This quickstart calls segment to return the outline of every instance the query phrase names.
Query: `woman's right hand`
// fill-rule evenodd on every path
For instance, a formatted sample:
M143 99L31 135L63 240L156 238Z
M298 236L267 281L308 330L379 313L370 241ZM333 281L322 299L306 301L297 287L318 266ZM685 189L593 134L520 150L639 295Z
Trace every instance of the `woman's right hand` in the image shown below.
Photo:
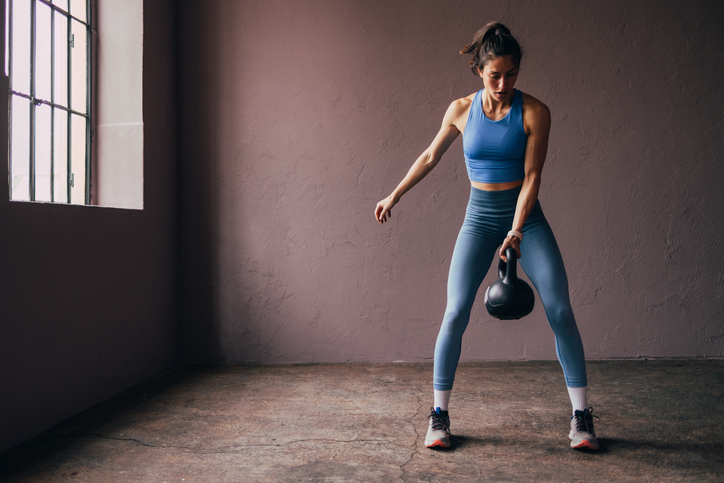
M375 217L379 223L383 223L387 221L388 216L391 217L391 208L397 203L392 194L386 198L380 201L377 205L375 211Z

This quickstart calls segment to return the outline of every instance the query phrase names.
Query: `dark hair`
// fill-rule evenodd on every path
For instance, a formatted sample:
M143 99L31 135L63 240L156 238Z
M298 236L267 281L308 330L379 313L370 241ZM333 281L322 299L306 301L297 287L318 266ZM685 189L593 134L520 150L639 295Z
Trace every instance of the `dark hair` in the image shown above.
M517 41L511 34L509 29L499 22L490 22L478 31L475 35L472 43L459 52L462 54L471 54L472 58L469 63L474 74L478 75L478 68L483 68L488 61L498 57L506 56L510 55L516 67L519 67L522 57L522 51Z

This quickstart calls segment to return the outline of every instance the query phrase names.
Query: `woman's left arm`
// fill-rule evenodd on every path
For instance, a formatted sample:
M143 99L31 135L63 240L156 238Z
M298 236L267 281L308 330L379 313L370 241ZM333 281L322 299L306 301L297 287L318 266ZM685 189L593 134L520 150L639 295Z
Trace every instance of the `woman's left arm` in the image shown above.
M523 227L537 200L541 179L541 175L547 152L550 127L551 123L550 111L546 105L534 98L527 96L528 98L524 105L523 119L525 128L528 134L524 164L525 175L517 203L512 230L522 232ZM521 257L520 246L520 239L516 236L511 235L506 238L500 250L500 255L503 260L507 261L504 254L507 247L513 247L519 259Z

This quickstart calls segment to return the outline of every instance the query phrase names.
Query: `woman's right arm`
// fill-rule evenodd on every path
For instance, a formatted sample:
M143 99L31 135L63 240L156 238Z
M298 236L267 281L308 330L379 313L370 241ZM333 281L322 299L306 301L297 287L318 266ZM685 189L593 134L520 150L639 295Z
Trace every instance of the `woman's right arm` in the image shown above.
M459 134L458 121L469 106L469 101L464 98L455 101L449 106L443 119L442 126L431 144L418 158L413 164L407 174L391 194L377 204L375 211L375 217L379 223L384 223L391 214L392 207L399 202L400 198L420 181L435 167L449 147Z

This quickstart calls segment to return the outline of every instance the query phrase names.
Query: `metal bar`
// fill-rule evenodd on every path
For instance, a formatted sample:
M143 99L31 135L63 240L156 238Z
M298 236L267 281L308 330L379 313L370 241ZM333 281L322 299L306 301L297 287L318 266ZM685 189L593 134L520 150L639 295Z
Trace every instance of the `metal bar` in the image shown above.
M7 0L8 7L7 12L8 18L8 73L9 89L12 90L12 86L13 56L13 16L13 0Z
M86 0L86 17L89 21L86 27L86 111L88 115L86 122L86 140L85 144L86 156L85 162L86 168L85 179L86 177L85 188L85 204L91 204L91 185L92 181L91 170L91 148L92 134L91 127L92 87L91 79L92 67L92 62L91 15L92 13L90 0Z
M62 14L70 18L72 18L85 25L90 27L90 21L86 22L74 16L67 11L61 8L47 0L36 0L41 2Z
M12 107L12 95L13 49L13 0L8 0L8 7L7 11L8 19L8 74L9 88L10 92L8 96L9 108L9 116L10 126L12 126L12 118L13 114ZM11 201L12 199L12 154L13 146L12 137L11 135L9 140L8 173L9 195Z
M67 194L67 203L71 204L71 183L70 183L72 172L72 145L71 147L72 121L71 112L68 108L67 117L67 174L66 178ZM67 56L66 60L67 64L67 101L70 109L71 104L72 80L71 45L70 41L72 33L72 23L69 19L67 22L67 33L66 40Z
M30 196L30 201L35 201L35 104L31 99L30 108L30 164L29 168ZM31 0L31 33L30 74L30 89L31 97L35 98L35 66L36 44L36 0Z
M61 104L54 103L40 98L35 98L26 94L17 91L11 90L11 94L30 100L34 102L38 105L44 104L55 108L64 110L80 116L88 118L89 116L87 113L83 113L72 109Z
M50 177L51 202L55 202L55 144L54 140L55 120L55 109L51 108L51 139L50 152L51 156ZM54 77L55 73L55 11L51 9L51 72L51 103L54 103L54 93L55 81Z

